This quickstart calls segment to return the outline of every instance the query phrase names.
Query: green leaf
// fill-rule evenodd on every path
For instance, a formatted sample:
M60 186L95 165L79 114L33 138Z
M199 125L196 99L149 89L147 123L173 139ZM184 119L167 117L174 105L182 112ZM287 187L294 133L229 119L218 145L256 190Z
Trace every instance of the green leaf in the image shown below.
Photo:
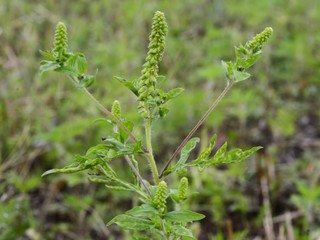
M216 152L214 157L219 158L223 156L224 156L225 152L226 154L227 146L227 142L226 142L216 151L218 152Z
M166 214L165 219L169 221L176 222L190 222L200 220L206 217L205 216L205 215L198 213L190 211L184 210L180 210L176 211L173 211Z
M87 72L88 64L87 66L87 61L84 55L82 54L78 54L77 59L76 57L75 65L78 71L78 74L81 75L86 73Z
M179 161L177 162L177 166L181 166L185 163L189 156L191 152L196 146L200 139L196 137L191 139L190 139L186 145L184 147L181 152Z
M132 81L129 81L121 77L115 76L113 77L118 80L120 83L128 88L137 96L139 96L138 90L134 85Z
M99 157L103 157L107 156L108 152L110 148L111 147L106 144L99 144L95 146L88 149L86 153L86 157L90 158L90 159Z
M149 220L144 219L136 217L131 216L129 215L123 214L117 216L107 223L107 226L109 226L113 224L117 224L118 225L122 228L126 230L147 230L153 227L153 223Z
M95 76L91 75L85 75L85 77L84 75L77 86L79 88L86 88L92 85L94 82L96 78Z
M229 80L230 76L233 76L233 63L231 61L225 62L226 61L221 61L222 66L226 75Z
M217 155L218 153L211 159L207 162L207 165L209 165L226 164L242 162L243 161L249 157L255 152L262 148L263 147L254 147L250 149L245 151L244 151L240 149L234 149L229 152L225 154L221 154Z
M244 56L242 55L247 55L248 53L247 49L242 45L238 46L240 47L235 47L235 51L237 60L242 58Z
M61 169L53 169L49 170L42 174L42 177L50 174L57 173L73 173L82 171L88 169L92 168L97 165L103 162L102 161L100 158L96 158L94 159L89 159L86 161L82 163L75 163L67 166Z
M50 61L56 61L56 57L54 56L52 52L48 52L40 50L39 49L40 54L45 58Z
M244 63L243 62L243 67L246 69L250 67L255 64L258 59L262 54L262 51L259 51L255 53L251 56L249 57L251 58L246 59Z
M119 128L120 138L121 142L123 143L128 139L129 135L125 130L122 129L124 128ZM130 121L121 119L122 124L131 132L132 131L134 127L134 123Z
M79 52L72 54L71 58L70 56L69 58L66 64L67 64L67 66L72 68L75 69L76 74L77 76L84 75L87 71L88 66L87 65L87 61L84 54Z
M247 72L245 72L234 70L235 82L238 82L246 80L251 76L251 74Z
M167 114L169 111L170 110L164 107L160 107L159 110L159 112L160 118L164 118Z
M131 215L138 217L142 217L153 218L151 217L158 214L158 210L156 209L152 206L148 204L143 204L143 205L135 207L130 210L127 211L126 214Z
M174 235L185 237L182 239L192 239L190 240L196 239L193 235L191 230L184 227L185 226L178 225L174 225L172 231Z
M121 186L106 185L104 186L111 190L116 191L133 191L133 190L127 187Z
M165 83L167 79L166 76L160 75L159 75L156 77L157 81L158 86L159 85L164 83L164 81Z
M167 100L171 100L171 99L175 98L181 94L184 90L183 88L176 88L172 89L168 92L166 94L166 98Z
M78 76L76 69L72 67L68 66L64 66L60 67L54 70L58 72L64 73L71 76Z
M44 72L50 71L53 71L60 67L60 64L56 62L52 61L48 61L44 60L45 61L41 61L40 65L40 69L39 72L41 76Z
M180 171L185 167L191 163L185 164L185 163L189 156L191 152L196 146L200 139L196 137L191 139L188 142L181 151L180 158L177 163L173 166L170 165L163 174L165 176L169 175L171 173L176 171Z

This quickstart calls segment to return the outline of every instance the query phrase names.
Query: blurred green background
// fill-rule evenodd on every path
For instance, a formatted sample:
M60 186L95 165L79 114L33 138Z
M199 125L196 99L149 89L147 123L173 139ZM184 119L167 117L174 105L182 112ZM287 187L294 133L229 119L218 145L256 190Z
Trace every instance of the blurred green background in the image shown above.
M112 0L80 1L0 0L0 234L0 239L130 239L130 235L122 232L116 227L106 228L104 224L117 214L129 209L137 199L128 193L108 191L103 185L89 183L85 174L57 175L41 178L42 173L51 168L62 167L72 162L74 154L84 154L89 147L100 142L102 137L108 136L109 127L94 123L95 119L103 116L90 100L60 73L47 73L40 79L38 72L41 57L38 50L51 49L56 22L63 21L68 26L70 49L85 53L92 73L99 69L97 80L90 90L105 106L110 107L114 99L118 99L127 118L141 125L134 96L114 79L114 74L131 80L138 77L147 51L148 37L154 11L159 10L165 13L169 27L165 55L160 67L160 74L168 76L164 88L183 87L186 92L170 103L170 113L163 121L154 123L153 142L158 163L161 167L195 123L222 90L226 82L219 61L234 59L234 46L243 43L268 26L273 27L274 33L261 58L251 71L253 76L250 80L235 86L198 132L204 146L213 134L217 132L219 145L227 140L230 147L247 148L258 145L265 148L244 163L208 169L201 173L193 169L188 175L194 191L200 192L188 202L191 209L206 214L207 218L191 226L199 239L319 239L320 233L320 109L320 6L316 0L262 0L258 1L188 0L182 1ZM115 166L120 171L125 171L120 160ZM135 134L140 135L143 129L136 126ZM149 172L146 167L144 175L147 179ZM179 179L171 179L173 185Z

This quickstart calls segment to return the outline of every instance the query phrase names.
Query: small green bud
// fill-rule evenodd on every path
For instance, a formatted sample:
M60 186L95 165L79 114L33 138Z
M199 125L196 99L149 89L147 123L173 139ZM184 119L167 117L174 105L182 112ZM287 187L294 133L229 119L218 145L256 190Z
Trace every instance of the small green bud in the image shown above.
M180 200L185 200L187 198L188 190L188 179L185 177L183 177L180 181L180 183L178 189L178 193L177 193Z
M119 119L121 118L121 111L120 102L117 100L116 99L113 103L111 112L112 112L113 115Z
M252 52L256 52L260 50L265 42L270 38L273 32L273 29L270 27L266 27L262 32L258 34L251 40L246 43L246 48L252 50Z
M53 53L54 51L57 55L57 60L61 62L63 62L67 60L68 56L68 52L67 33L67 29L64 23L60 22L59 22L56 27L55 36Z
M161 181L158 186L158 188L153 200L153 203L158 210L162 213L165 211L166 207L167 190L167 186L166 182L162 181Z

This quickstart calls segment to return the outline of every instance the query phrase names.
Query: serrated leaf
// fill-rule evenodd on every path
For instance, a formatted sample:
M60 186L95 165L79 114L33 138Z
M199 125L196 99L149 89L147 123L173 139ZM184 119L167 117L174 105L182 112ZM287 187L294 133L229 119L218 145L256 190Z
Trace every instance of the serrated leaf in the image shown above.
M200 139L196 137L191 139L190 139L186 145L184 147L181 152L180 157L180 158L177 163L173 168L173 171L180 171L183 167L183 166L188 158L191 152L196 146Z
M134 85L132 81L129 81L121 77L115 76L113 77L118 80L120 83L128 88L137 96L139 96L138 90Z
M116 224L120 226L122 228L126 230L147 230L153 227L153 223L149 220L144 219L136 217L131 216L129 215L123 214L117 216L107 223L107 226L110 226L112 224Z
M167 100L171 100L171 99L175 98L181 94L184 90L183 88L176 88L172 89L168 92L166 94L166 98Z
M262 148L263 147L254 147L250 149L245 151L244 151L240 149L234 149L227 153L222 155L216 155L211 159L207 162L207 165L229 164L233 163L237 163L243 161L249 157L255 152Z
M193 235L191 230L186 228L183 226L179 225L175 225L174 227L173 225L173 231L172 231L174 235L185 237L182 239L192 239L190 240L196 239Z
M157 215L159 211L152 206L148 204L143 204L143 205L135 207L127 211L126 214L131 215L138 217L143 217L152 218L153 215Z
M50 61L56 61L56 57L50 52L46 52L46 51L39 50L40 54L45 58Z
M51 169L45 172L40 176L43 177L50 174L59 173L71 173L81 171L81 169L80 165L76 164L72 164L65 168L59 169Z
M216 151L218 152L216 152L214 157L219 158L223 156L226 152L227 148L227 142L226 142Z
M166 214L165 219L169 221L176 222L190 222L200 220L206 217L205 216L205 215L198 213L186 210L179 210L177 211L173 211Z
M61 169L53 169L49 170L42 174L42 176L44 176L55 173L73 173L82 171L88 169L92 168L97 165L103 162L102 161L100 158L96 158L94 159L88 159L84 162L82 163L78 163L72 164Z
M52 61L41 61L40 66L39 72L41 76L44 72L50 71L53 71L60 67L60 64L56 62Z
M235 82L238 82L246 80L251 76L251 74L247 72L237 71L239 70L234 70Z

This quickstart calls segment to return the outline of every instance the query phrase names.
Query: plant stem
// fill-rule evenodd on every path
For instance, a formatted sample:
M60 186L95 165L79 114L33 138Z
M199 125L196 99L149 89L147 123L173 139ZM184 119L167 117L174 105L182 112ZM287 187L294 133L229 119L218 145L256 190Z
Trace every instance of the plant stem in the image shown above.
M152 195L150 191L145 183L142 178L140 174L139 173L139 172L134 166L130 159L130 157L126 155L125 158L125 159L130 167L131 167L132 170L138 178L140 182L145 189L151 198Z
M96 104L99 109L113 120L118 126L124 130L133 141L138 142L137 138L135 137L127 127L123 125L121 121L116 117L97 100L87 89L88 88L81 88L82 91L86 93L89 98ZM76 77L67 75L77 86L79 84L79 80ZM143 145L142 148L146 153L147 151L146 149Z
M148 160L150 165L154 180L155 184L157 184L160 182L159 177L159 175L155 161L153 153L152 145L151 132L151 116L148 105L146 102L146 108L148 112L148 116L145 120L145 129L146 141L147 149L148 153L147 154Z
M193 135L197 130L203 123L209 115L215 108L221 100L226 94L230 89L233 85L234 81L233 79L230 81L229 81L224 89L218 97L197 123L185 138L178 147L173 154L166 164L161 173L159 177L161 179L165 171L169 166L172 161L173 161Z

